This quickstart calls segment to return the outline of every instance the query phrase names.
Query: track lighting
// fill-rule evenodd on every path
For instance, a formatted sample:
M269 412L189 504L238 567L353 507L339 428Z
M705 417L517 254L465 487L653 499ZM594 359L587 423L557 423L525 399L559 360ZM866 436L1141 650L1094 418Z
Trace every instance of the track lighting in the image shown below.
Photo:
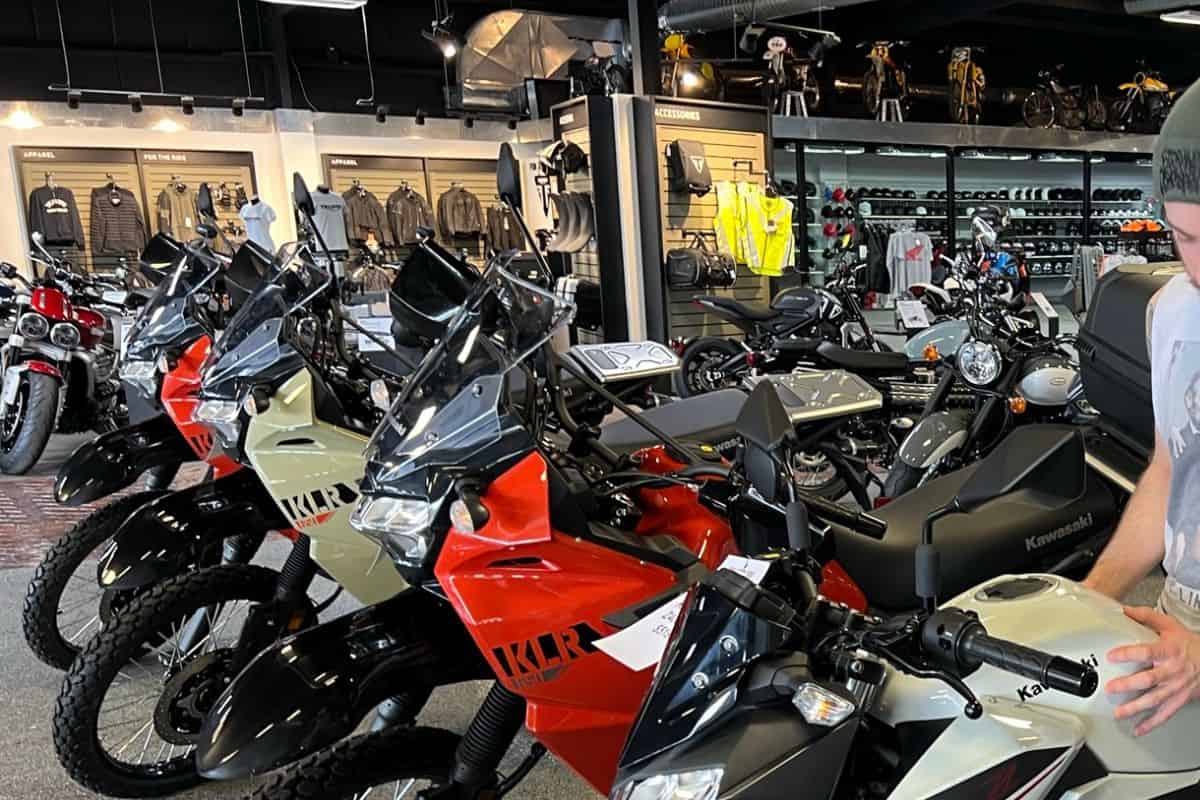
M508 128L511 130L517 130L518 124L517 119L510 119L508 122Z
M79 90L69 90L67 93L67 100L68 108L74 110L78 109L80 105L82 97L82 92Z
M474 118L470 116L465 116L463 120L463 124L465 128L470 129L474 127Z
M693 89L699 86L701 81L698 75L693 71L689 69L685 69L681 75L681 83L684 88L689 89Z
M132 113L141 113L143 110L143 100L140 94L133 93L128 95L128 100Z
M183 114L188 115L193 115L195 112L195 97L186 95L181 97L180 100Z
M376 109L376 113L375 115L377 122L381 124L386 123L388 113L390 108L386 105L378 105Z
M419 126L425 126L426 115L423 109L417 109L415 116L415 124Z
M233 98L232 105L232 112L235 117L243 117L246 104L245 98Z

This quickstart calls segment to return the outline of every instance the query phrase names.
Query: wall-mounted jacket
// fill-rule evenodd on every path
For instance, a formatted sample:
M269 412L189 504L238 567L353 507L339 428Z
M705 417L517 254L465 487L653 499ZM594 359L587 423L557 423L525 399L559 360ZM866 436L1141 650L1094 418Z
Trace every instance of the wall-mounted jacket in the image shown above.
M477 197L470 191L460 186L453 186L439 197L437 208L438 227L445 239L457 237L478 237L485 229L482 207Z
M390 195L387 202L387 216L395 243L399 245L410 245L418 242L417 231L419 227L433 228L434 224L432 208L424 197L410 187L402 186Z
M141 252L147 241L146 229L136 197L126 188L110 184L92 189L90 200L90 242L93 255L123 255L132 252Z
M395 242L383 206L373 193L359 188L353 188L342 194L346 207L346 227L350 238L359 241L366 241L373 232L379 242L386 246L394 246Z
M56 186L43 185L36 188L30 193L28 218L30 233L41 232L47 244L85 246L84 234L80 215L73 192L69 188Z
M195 225L199 222L196 207L197 193L185 184L172 184L163 189L159 194L156 201L157 225L158 232L167 234L177 241L186 242L195 237Z

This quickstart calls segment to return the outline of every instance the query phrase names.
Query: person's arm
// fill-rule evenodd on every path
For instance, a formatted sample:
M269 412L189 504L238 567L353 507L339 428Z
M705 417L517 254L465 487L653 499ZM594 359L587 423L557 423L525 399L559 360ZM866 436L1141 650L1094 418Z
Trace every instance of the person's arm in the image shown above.
M1130 498L1115 533L1084 582L1086 586L1116 599L1123 597L1164 558L1164 534L1171 476L1171 462L1166 443L1159 434L1153 456Z

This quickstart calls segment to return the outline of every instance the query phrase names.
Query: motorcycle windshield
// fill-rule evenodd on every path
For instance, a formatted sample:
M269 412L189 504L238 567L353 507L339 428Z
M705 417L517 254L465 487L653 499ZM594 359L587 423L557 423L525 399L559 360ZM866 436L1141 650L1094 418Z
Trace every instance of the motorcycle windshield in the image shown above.
M507 374L533 354L572 318L574 305L510 274L497 261L484 273L447 326L445 334L420 363L376 431L368 447L369 479L376 484L393 483L427 467L453 465L499 439Z
M689 591L672 635L621 757L619 770L625 770L686 741L702 730L720 721L735 705L737 684L746 666L756 659L778 651L789 638L789 631L738 607L712 586L701 582ZM693 677L704 674L708 679L699 689ZM736 642L736 647L723 647L727 639Z
M312 263L304 246L284 245L276 259L282 266L274 270L274 274L256 289L233 316L222 334L214 344L202 368L201 393L208 397L236 398L237 384L243 379L260 376L272 367L286 362L290 364L298 353L288 342L295 313L304 310L329 284L332 278L328 272Z
M153 360L160 349L189 343L202 335L204 331L191 304L212 287L213 280L219 271L218 267L205 265L185 252L176 256L171 271L157 285L132 324L126 339L126 358L130 360Z

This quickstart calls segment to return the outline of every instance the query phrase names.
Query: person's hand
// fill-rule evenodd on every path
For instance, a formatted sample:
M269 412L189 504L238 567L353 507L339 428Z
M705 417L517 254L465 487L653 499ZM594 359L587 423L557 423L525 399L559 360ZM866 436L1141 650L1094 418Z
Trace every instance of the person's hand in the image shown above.
M1139 696L1117 707L1114 717L1122 719L1153 710L1134 730L1134 736L1142 736L1168 720L1186 704L1200 695L1200 638L1172 617L1150 608L1140 607L1125 607L1124 612L1129 618L1156 631L1160 638L1155 642L1116 647L1107 654L1108 661L1115 663L1134 662L1151 664L1147 669L1108 682L1104 689L1110 694L1141 692Z

